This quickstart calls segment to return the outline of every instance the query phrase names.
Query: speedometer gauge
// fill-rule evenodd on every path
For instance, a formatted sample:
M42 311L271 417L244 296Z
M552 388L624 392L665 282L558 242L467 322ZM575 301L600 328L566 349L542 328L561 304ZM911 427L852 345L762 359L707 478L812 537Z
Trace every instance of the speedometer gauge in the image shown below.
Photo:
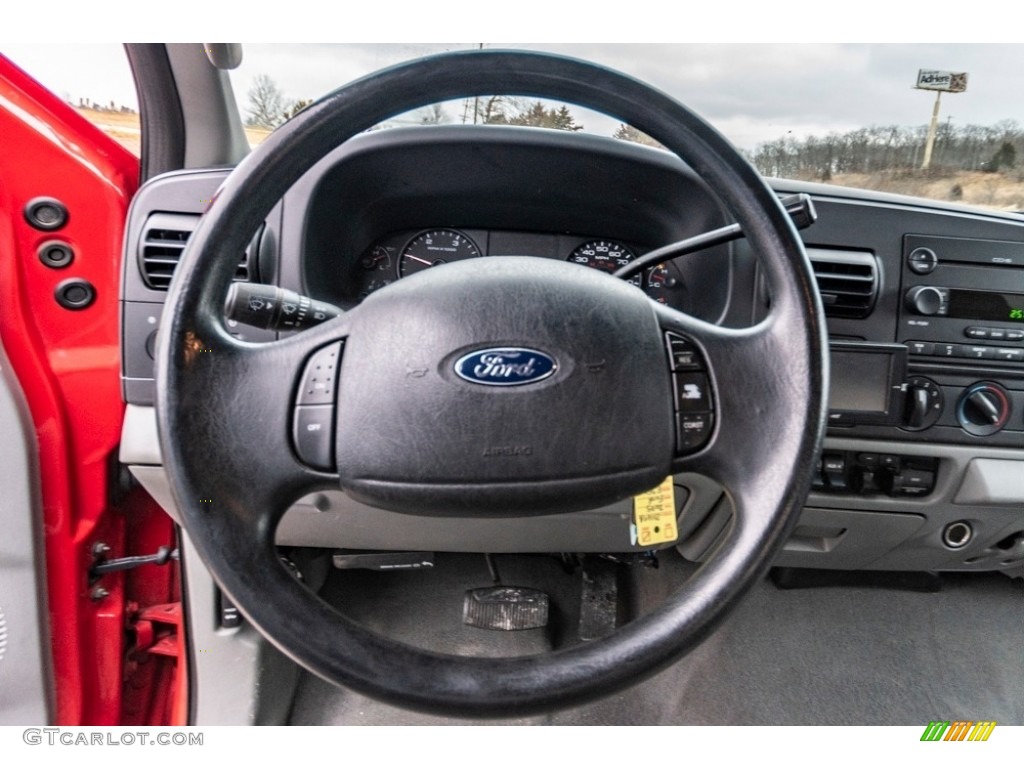
M570 254L568 261L604 271L611 274L627 264L636 257L626 246L614 241L604 240L595 240L583 244L578 247ZM643 277L641 273L630 278L627 282L639 288L643 287Z
M480 251L474 242L461 232L450 229L437 229L423 232L412 238L403 249L398 260L398 277L404 277L419 271L442 264L480 256Z

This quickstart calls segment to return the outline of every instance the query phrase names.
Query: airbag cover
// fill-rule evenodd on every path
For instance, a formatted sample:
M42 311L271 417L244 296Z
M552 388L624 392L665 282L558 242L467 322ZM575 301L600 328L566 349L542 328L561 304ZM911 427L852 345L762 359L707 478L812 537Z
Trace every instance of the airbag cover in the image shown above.
M526 515L565 512L608 504L653 487L669 473L673 447L673 411L667 357L651 302L640 290L610 276L569 263L529 257L488 257L441 265L415 274L375 293L351 314L339 385L336 432L338 469L342 487L360 501L399 512L440 515Z

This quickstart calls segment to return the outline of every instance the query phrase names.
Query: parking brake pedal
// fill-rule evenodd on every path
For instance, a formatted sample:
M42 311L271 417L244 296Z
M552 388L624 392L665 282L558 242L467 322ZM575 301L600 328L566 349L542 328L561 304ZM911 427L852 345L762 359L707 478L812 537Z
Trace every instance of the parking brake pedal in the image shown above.
M549 612L549 599L547 594L537 589L523 587L501 586L493 586L468 590L464 595L463 624L487 630L512 631L542 628L547 625Z

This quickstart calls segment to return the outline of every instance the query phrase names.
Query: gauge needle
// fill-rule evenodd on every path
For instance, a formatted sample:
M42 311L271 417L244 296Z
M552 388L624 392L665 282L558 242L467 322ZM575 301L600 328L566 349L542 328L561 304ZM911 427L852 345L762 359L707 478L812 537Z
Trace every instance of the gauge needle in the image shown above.
M405 254L402 258L410 259L428 266L433 266L433 262L421 258L410 254Z

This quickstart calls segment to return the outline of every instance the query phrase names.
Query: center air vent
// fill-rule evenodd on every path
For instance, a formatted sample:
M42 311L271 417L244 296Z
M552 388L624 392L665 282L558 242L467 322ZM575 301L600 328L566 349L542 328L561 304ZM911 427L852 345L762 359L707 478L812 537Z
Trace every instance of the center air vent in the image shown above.
M149 288L161 291L167 290L190 235L197 225L200 217L196 215L184 214L156 213L147 218L139 248L140 270L144 281ZM239 281L255 281L255 257L259 236L257 232L239 263L234 280Z
M864 318L870 314L874 306L878 291L878 271L876 259L871 253L814 248L808 247L807 252L810 259L826 316L841 318Z

